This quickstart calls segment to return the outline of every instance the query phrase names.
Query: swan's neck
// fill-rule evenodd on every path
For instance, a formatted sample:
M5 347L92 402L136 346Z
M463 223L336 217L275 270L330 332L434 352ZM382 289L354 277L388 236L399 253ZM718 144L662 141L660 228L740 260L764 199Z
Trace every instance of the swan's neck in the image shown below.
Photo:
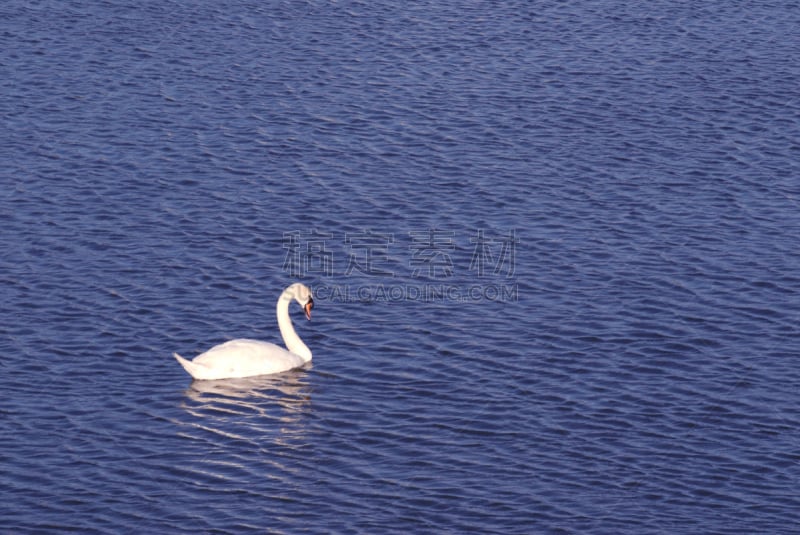
M312 357L310 350L303 342L297 334L294 328L288 312L290 302L294 300L294 292L292 287L288 287L281 295L277 302L276 309L276 313L280 332L286 346L289 351L299 356L306 362L310 361Z

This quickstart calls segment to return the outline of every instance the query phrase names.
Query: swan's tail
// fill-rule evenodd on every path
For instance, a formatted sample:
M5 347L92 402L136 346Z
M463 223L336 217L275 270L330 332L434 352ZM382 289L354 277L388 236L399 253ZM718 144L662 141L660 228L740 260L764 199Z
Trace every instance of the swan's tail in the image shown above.
M182 357L178 353L173 353L173 355L176 359L189 374L195 379L203 379L204 372L205 368L203 366L188 360Z

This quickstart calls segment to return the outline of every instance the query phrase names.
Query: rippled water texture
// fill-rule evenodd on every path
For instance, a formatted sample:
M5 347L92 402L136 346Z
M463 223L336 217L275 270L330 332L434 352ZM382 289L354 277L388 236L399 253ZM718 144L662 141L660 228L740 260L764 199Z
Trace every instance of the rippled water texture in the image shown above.
M0 4L0 392L0 518L7 533L62 531L121 533L792 533L800 523L800 373L798 367L800 192L800 6L787 2L251 2L10 2ZM272 377L193 383L170 354L192 356L227 339L245 337L279 342L273 303L284 286L298 278L318 291L311 323L295 307L293 321L314 354L313 366Z

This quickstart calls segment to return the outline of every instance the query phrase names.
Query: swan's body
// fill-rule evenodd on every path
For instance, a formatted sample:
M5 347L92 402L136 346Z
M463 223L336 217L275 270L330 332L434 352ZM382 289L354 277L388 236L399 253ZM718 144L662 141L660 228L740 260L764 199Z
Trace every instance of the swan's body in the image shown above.
M229 341L214 347L190 361L174 352L174 357L195 380L211 380L246 377L278 373L300 367L311 360L312 354L296 333L293 327L288 311L289 302L293 299L303 307L309 320L313 301L310 290L304 284L296 283L284 290L276 305L276 312L280 331L287 349L271 343L246 339L238 339Z

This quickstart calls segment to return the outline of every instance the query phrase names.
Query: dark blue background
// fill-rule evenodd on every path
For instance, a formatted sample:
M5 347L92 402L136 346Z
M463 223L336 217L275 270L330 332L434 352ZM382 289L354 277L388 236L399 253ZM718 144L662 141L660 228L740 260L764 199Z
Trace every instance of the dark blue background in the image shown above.
M800 521L798 319L800 280L800 99L800 9L795 3L627 2L139 2L9 2L0 5L0 392L0 444L3 528L11 531L363 533L669 533L792 532ZM286 267L285 232L330 233L331 271L299 274L312 287L517 286L515 299L319 299L310 324L295 309L294 322L315 355L312 368L275 377L194 385L170 354L194 355L231 337L278 340L273 301L294 277ZM452 232L452 274L415 278L411 233L430 229ZM516 231L514 272L478 274L469 269L478 230L495 237ZM381 266L394 275L347 271L347 235L367 230L394 236Z

